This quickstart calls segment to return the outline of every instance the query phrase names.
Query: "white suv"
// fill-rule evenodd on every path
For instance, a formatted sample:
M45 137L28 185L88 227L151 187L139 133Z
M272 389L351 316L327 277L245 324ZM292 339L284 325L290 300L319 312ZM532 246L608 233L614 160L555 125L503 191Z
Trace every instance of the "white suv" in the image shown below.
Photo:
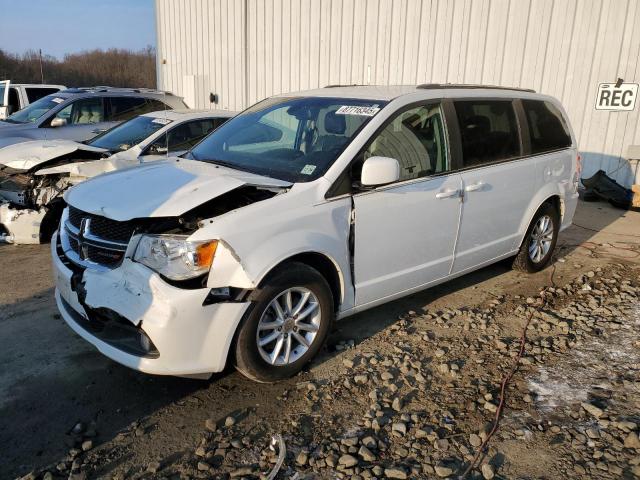
M295 374L320 350L334 319L347 316L446 281L510 256L519 269L535 272L549 264L559 231L570 225L577 202L579 158L565 112L556 99L529 91L490 87L425 85L393 87L334 87L267 98L226 123L190 151L185 158L175 158L97 177L70 189L57 237L52 242L57 304L69 326L111 359L143 372L197 377L222 370L229 359L244 374L258 381L274 381Z

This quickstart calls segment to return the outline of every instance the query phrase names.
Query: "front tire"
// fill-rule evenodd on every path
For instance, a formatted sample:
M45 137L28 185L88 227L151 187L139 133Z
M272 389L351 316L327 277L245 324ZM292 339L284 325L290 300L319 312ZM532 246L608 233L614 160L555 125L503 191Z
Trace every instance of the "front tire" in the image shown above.
M325 341L334 318L334 302L330 288L325 279L318 271L302 263L290 263L269 276L262 287L253 292L252 302L241 323L236 336L234 353L236 369L250 379L261 382L275 382L295 375L318 353Z
M540 207L534 216L528 229L519 251L513 262L513 268L524 272L535 273L545 268L551 260L556 245L560 221L558 212L555 206L547 202Z

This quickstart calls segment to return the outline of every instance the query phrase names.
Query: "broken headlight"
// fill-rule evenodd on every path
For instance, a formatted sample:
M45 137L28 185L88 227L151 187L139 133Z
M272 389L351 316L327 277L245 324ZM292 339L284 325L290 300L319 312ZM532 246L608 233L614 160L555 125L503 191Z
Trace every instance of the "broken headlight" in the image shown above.
M172 280L184 280L196 277L209 271L217 248L217 240L195 242L187 241L186 237L169 235L143 235L139 242L134 255L134 261L141 263L162 275Z

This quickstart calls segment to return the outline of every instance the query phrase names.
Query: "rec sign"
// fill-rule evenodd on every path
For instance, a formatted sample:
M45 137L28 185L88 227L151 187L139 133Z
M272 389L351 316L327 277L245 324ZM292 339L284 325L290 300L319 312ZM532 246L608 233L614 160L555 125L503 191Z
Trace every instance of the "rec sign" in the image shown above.
M629 111L634 110L638 91L638 84L630 83L622 83L616 86L616 83L600 83L598 89L595 108L598 110L623 111Z

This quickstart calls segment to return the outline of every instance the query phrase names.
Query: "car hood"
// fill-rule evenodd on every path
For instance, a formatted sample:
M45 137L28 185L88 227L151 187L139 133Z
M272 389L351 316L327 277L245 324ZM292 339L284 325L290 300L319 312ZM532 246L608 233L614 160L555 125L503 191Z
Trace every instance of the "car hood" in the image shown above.
M184 159L169 159L105 174L79 184L66 192L65 199L72 206L86 212L107 217L117 221L124 221L136 218L178 216L225 193L245 185L264 187L283 188L290 187L290 183L268 177L244 172L204 162Z
M41 140L31 140L7 146L0 148L0 164L14 169L29 170L39 165L54 159L71 153L78 150L97 152L106 152L107 150L94 147L68 140L53 140L49 141Z

